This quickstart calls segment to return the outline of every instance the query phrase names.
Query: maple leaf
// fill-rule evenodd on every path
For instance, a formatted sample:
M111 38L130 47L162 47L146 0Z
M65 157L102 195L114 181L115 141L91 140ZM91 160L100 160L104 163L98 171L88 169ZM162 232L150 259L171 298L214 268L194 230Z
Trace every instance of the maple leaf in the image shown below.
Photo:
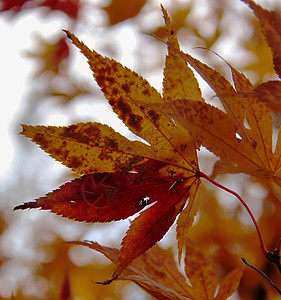
M281 28L281 17L280 12L276 11L270 11L263 8L257 4L252 1L248 0L241 0L246 3L247 3L254 12L259 21L260 28L265 39L271 50L273 58L273 63L276 74L281 78ZM281 81L268 81L261 84L254 88L252 92L259 100L266 102L269 107L275 111L280 113L281 109L280 103L281 85Z
M255 89L248 79L229 64L231 70L235 88L231 84L227 79L218 72L189 55L178 50L174 49L179 54L196 70L215 92L222 104L225 112L211 105L201 101L194 102L180 99L174 101L170 105L163 108L166 114L173 117L176 123L183 126L203 145L221 159L215 164L213 176L224 172L236 173L243 172L250 175L256 176L265 180L269 180L275 185L281 186L280 168L281 164L280 156L281 150L281 135L279 135L276 149L273 153L272 139L273 125L269 108L267 104L257 99L256 94L263 89L265 90L273 85L278 91L270 97L274 97L279 95L279 82L271 83L273 82L266 83ZM276 69L278 67L278 56L273 52ZM280 18L280 14L275 14L275 20ZM274 41L278 44L279 38ZM152 103L151 107L155 107ZM170 47L174 48L172 44Z
M118 280L131 280L154 297L158 299L189 299L198 300L209 299L224 300L231 296L237 288L243 272L243 268L239 267L234 269L225 276L220 285L216 297L215 295L218 287L217 278L213 267L208 260L204 253L189 239L185 242L186 250L184 262L185 262L185 273L190 283L188 285L185 277L179 270L175 261L173 253L169 249L165 250L156 245L133 261L123 272ZM86 246L103 254L115 264L118 264L120 254L119 250L113 248L102 246L95 242L86 241L82 242L70 242L70 244Z
M112 173L99 173L89 174L73 180L63 185L58 189L38 199L34 202L28 202L18 206L14 209L39 208L45 209L62 216L79 221L94 222L107 222L119 220L127 218L143 209L148 204L153 203L158 200L167 210L169 202L173 204L173 199L185 184L182 173L175 176L170 176L167 174L161 174L161 170L167 165L152 160L148 162L140 165L135 168L138 172L130 173L121 171ZM161 209L153 213L161 215ZM156 209L151 207L151 212ZM136 233L137 229L132 231Z
M177 235L180 258L188 229L192 224L198 209L198 199L196 195L199 183L196 149L200 146L183 126L175 124L174 120L159 109L151 109L148 104L153 103L162 109L163 104L173 102L181 95L189 101L201 100L201 93L193 73L178 53L169 50L166 60L163 85L163 97L142 77L114 60L104 57L86 46L71 33L66 31L67 35L86 57L97 82L113 110L130 130L148 143L129 140L106 125L91 122L74 124L66 127L42 126L23 126L22 134L30 138L53 157L82 176L63 185L58 189L34 201L19 205L14 209L39 208L46 209L62 216L80 221L95 222L105 222L123 219L140 212L139 216L134 219L122 242L116 269L111 279L104 282L105 285L117 278L128 265L162 238L185 206L189 196L191 200L187 205L177 227ZM164 17L171 42L175 47L179 47L166 12L162 6ZM146 204L153 204L148 209L141 211ZM137 104L142 100L142 105Z
M276 11L270 11L263 8L251 0L240 0L249 5L254 12L256 16L259 20L261 30L267 42L271 49L273 56L273 60L275 71L281 79L281 19L280 12Z

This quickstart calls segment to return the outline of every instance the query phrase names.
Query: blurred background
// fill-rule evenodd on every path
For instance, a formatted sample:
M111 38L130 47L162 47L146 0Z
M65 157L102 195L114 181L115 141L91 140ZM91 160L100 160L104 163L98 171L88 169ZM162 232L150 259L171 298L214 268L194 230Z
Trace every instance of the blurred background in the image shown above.
M230 71L225 62L209 51L195 48L202 47L215 51L236 68L246 74L254 84L275 78L270 50L264 41L253 13L246 5L238 0L133 0L129 1L121 0L1 0L0 5L0 31L1 37L0 60L0 93L1 97L0 126L1 149L0 164L0 299L10 299L12 295L17 299L58 299L65 275L68 274L74 299L133 299L152 299L134 284L123 282L114 283L109 286L100 286L92 282L106 280L112 274L113 266L99 254L79 246L69 246L62 242L74 240L92 240L108 246L119 247L122 237L130 224L128 220L107 224L84 224L61 218L45 211L13 211L14 206L44 195L75 176L71 171L54 160L27 139L18 134L21 130L20 124L61 126L82 121L96 121L108 124L130 139L136 139L113 113L94 80L85 58L67 39L61 29L68 29L86 44L100 53L115 59L142 75L161 92L166 46L147 34L155 34L165 39L160 4L165 6L170 15L183 50L188 52L219 71L230 80ZM265 261L260 253L257 236L248 216L237 200L203 182L201 190L201 207L190 235L197 245L201 246L214 265L220 280L228 271L242 263L239 257L243 256L269 275L277 285L281 285L280 275ZM280 203L265 185L247 175L239 174L219 177L219 181L236 190L246 201L259 221L268 247L273 250L281 233ZM232 299L275 299L275 293L269 284L251 269L246 269L238 292ZM203 148L199 154L201 169L210 175L215 158ZM173 226L160 245L165 248L173 247L176 254L175 228ZM198 77L206 101L218 106L214 92ZM270 9L281 9L281 3L277 0L260 0L259 4Z

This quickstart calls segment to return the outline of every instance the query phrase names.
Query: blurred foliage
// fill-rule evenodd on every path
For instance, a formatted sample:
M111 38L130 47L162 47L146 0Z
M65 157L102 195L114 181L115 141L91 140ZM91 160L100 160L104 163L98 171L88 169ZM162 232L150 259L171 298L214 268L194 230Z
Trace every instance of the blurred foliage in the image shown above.
M97 285L93 282L107 277L112 273L113 267L91 253L90 259L84 252L76 253L87 258L79 265L71 256L71 246L64 244L64 240L81 239L91 237L100 230L103 236L107 236L110 230L95 226L75 223L70 226L69 222L45 213L26 213L22 216L11 212L14 205L43 193L62 182L74 176L63 169L57 172L48 158L43 158L33 146L22 140L17 140L18 155L13 172L14 176L1 192L0 215L0 298L5 299L59 299L69 289L65 294L74 299L129 299L132 292L136 293L136 299L152 299L137 288L131 290L129 282L118 282L108 286ZM257 84L273 77L272 56L258 28L257 22L248 8L237 0L229 0L199 1L168 1L164 4L172 17L175 31L185 47L192 48L198 46L214 50L243 71L250 72L250 78ZM62 26L66 24L78 34L93 35L99 42L98 47L106 53L113 50L116 58L122 57L122 50L116 46L114 34L126 26L165 38L160 11L160 1L154 0L125 2L121 0L114 0L110 3L101 1L63 0L1 0L0 18L4 15L15 20L19 16L27 18L36 10L40 10L42 16L61 20ZM221 280L231 269L241 265L240 256L246 257L250 262L270 276L277 286L281 286L281 276L260 254L257 236L244 211L226 195L217 193L209 185L201 184L202 201L198 219L191 231L191 237L195 244L203 249L215 267ZM86 76L81 76L72 65L76 57L68 47L58 27L58 35L47 39L39 36L34 38L38 48L27 52L36 67L32 80L33 92L25 96L26 100L21 109L19 120L15 120L14 125L22 122L34 124L46 121L47 109L63 105L65 114L72 112L69 116L71 122L78 118L72 111L81 96L89 102L100 98L99 91ZM240 193L252 207L259 220L266 244L274 248L277 240L281 235L280 203L264 184L255 181L250 177L235 175L235 177L225 176L220 179L227 185L238 178ZM141 34L134 60L135 65L141 73L161 72L164 54L162 44ZM276 293L268 283L251 269L246 268L239 289L239 298L244 299L277 299ZM199 51L195 53L223 73L228 72L225 63L217 60L212 53ZM90 16L98 14L108 28L102 31ZM271 9L281 9L280 1L271 1ZM201 155L207 162L214 158L206 156L203 151ZM232 49L227 46L230 39L236 47ZM173 245L174 240L169 235L165 238ZM112 37L112 44L109 40L110 33ZM213 101L211 93L208 100ZM239 36L233 35L235 30Z

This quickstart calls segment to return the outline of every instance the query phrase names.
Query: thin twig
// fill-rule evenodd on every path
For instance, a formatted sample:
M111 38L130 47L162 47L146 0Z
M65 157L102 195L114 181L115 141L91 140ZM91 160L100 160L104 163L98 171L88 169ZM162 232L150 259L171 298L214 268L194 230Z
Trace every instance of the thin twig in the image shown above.
M243 258L241 258L244 263L248 266L260 273L266 280L268 280L269 283L274 287L277 292L281 295L281 291L269 278L269 277L260 270L246 261L246 259L242 257Z

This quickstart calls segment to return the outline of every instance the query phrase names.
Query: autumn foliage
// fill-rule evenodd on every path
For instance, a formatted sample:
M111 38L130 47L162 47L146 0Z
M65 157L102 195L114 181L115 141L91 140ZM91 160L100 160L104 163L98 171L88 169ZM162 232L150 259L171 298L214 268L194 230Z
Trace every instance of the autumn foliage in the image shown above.
M128 139L107 125L95 122L77 123L65 127L24 125L21 134L29 138L52 157L73 171L77 177L42 197L16 206L14 210L34 208L44 209L73 220L92 223L117 221L135 216L122 240L120 249L115 249L90 241L75 241L68 244L85 246L103 254L115 264L115 271L104 282L102 278L97 282L106 285L118 280L128 280L134 282L149 294L158 299L226 299L235 293L245 268L245 276L263 277L248 266L245 266L233 249L219 248L226 253L221 263L225 266L223 274L216 270L217 259L213 254L211 264L205 253L211 238L213 244L226 244L227 239L235 238L247 244L241 224L223 216L216 200L200 186L205 180L237 197L250 217L257 232L254 237L257 267L261 269L261 261L265 261L281 271L280 256L281 246L278 242L281 237L280 232L275 228L271 231L268 223L259 224L245 201L236 192L215 181L223 175L244 173L265 187L271 197L268 201L274 203L276 218L280 221L280 205L277 201L281 196L281 136L280 131L276 143L273 139L273 131L277 130L271 114L280 112L281 85L279 80L272 80L254 86L246 76L226 62L232 76L233 84L221 73L181 50L171 21L165 8L161 6L165 25L165 41L158 41L167 47L162 94L154 88L144 78L115 60L104 56L89 48L70 31L64 30L68 38L86 58L94 78L112 109L133 134L141 139L133 141ZM251 8L258 19L262 33L272 52L274 69L277 75L281 77L281 17L279 12L266 10L251 0L242 0ZM176 221L177 259L183 265L185 276L180 271L172 251L163 249L155 243L161 240ZM212 174L208 175L200 171L197 153L203 146L218 158L213 166ZM191 68L195 70L213 90L220 103L219 107L209 104L204 100L197 80ZM60 299L71 298L71 273L66 272ZM67 42L61 39L58 58L61 62L69 56ZM248 299L251 287L244 280L238 292L242 299ZM70 16L76 18L79 1L71 1ZM204 215L208 211L205 221L200 217L193 231L192 226L197 213ZM120 20L111 18L110 23L115 24L127 18L120 15ZM61 9L59 5L55 8L47 0L45 4L53 9ZM271 294L277 293L272 285L268 285ZM136 12L145 4L140 2ZM195 236L201 225L201 233ZM55 66L51 71L59 72ZM220 228L214 228L216 221ZM135 16L133 11L129 17Z

